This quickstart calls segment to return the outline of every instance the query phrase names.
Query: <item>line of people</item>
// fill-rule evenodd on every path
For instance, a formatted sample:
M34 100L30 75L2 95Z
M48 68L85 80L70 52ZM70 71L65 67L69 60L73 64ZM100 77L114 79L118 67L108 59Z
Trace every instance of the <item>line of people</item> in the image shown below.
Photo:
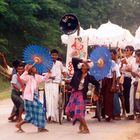
M126 46L126 47L124 51L122 59L118 57L118 51L114 49L110 49L110 51L112 58L112 66L109 73L108 74L102 81L101 93L103 97L103 104L102 117L106 119L106 121L110 122L112 118L113 119L120 120L122 115L125 119L129 120L133 120L137 117L137 122L140 122L139 118L140 108L140 103L137 99L137 103L136 100L136 96L137 94L139 99L140 95L138 89L137 91L138 84L138 80L140 72L139 69L140 50L136 50L135 53L133 46Z
M89 61L85 61L77 58L73 58L72 62L74 69L74 74L70 83L72 89L70 98L68 103L66 107L66 113L68 116L73 118L73 125L78 121L80 122L79 129L79 133L88 133L90 132L85 120L85 113L87 96L88 88L88 84L91 83L95 86L94 94L97 95L101 92L103 99L103 106L102 115L108 123L113 119L121 119L121 108L122 106L122 115L127 117L125 118L129 120L133 120L135 116L135 110L138 114L137 119L140 123L140 100L140 81L139 83L140 73L139 69L140 61L140 50L135 51L135 58L134 55L134 50L133 46L126 46L123 58L118 58L118 54L115 49L111 49L110 51L112 58L112 65L110 71L106 77L100 82L95 79L93 75L92 77L89 72L90 66ZM35 67L28 65L24 66L22 63L18 63L18 66L14 68L16 68L16 73L13 75L11 80L12 90L11 98L15 106L8 120L13 120L16 115L17 122L16 126L20 132L24 132L21 126L25 123L31 123L38 127L38 132L44 132L49 131L45 128L46 122L46 116L48 122L58 122L58 111L59 89L59 85L61 81L62 75L66 78L66 74L62 62L58 61L58 51L54 49L51 53L53 61L53 66L51 72L45 73L43 75L38 75ZM38 86L43 80L45 83L46 106L47 114L38 98ZM22 115L25 111L25 117L22 121ZM120 103L119 99L121 99L121 105L120 107Z

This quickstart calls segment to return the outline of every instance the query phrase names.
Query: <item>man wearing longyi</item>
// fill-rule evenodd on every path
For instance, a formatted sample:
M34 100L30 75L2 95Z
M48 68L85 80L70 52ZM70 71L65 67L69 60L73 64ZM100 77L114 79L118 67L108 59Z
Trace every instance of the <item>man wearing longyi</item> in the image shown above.
M51 54L53 61L53 65L50 71L52 76L50 78L48 82L46 83L45 84L45 89L46 99L47 113L47 117L48 121L54 122L58 122L59 118L58 120L58 107L59 91L59 85L61 81L61 77L63 73L64 76L64 68L62 62L61 62L57 60L58 56L58 51L55 49L54 48L51 52Z

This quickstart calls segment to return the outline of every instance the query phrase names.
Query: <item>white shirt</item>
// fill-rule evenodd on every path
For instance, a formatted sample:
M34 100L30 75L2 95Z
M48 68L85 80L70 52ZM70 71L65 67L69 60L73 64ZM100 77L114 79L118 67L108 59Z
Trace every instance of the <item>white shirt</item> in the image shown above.
M54 62L51 70L51 75L55 77L55 78L52 82L56 83L60 83L61 82L62 72L64 72L64 68L62 62L61 62L57 60L56 60L55 64Z
M78 90L82 90L84 87L84 83L85 79L82 79L80 82Z
M116 67L115 65L116 69L115 67L116 71L116 78L119 78L121 76L120 72L120 68L119 64L116 63Z
M109 78L113 78L113 73L112 72L116 71L116 65L114 60L112 60L112 64L109 72L106 77Z
M128 58L125 57L124 59L126 59L127 64L123 64L122 69L122 73L124 73L124 76L127 77L132 77L131 73L126 71L125 70L126 66L133 67L133 66L136 62L136 59L132 56L131 56ZM133 68L132 67L132 69L133 69Z
M138 65L135 61L135 63L133 63L132 68L132 72L136 72L140 73L139 64ZM132 77L132 83L136 81L138 81L138 77Z
M17 89L21 89L20 83L18 81L17 74L14 74L12 77L11 82L12 89L14 89L14 86L13 88L12 84L17 84L15 85L19 88Z

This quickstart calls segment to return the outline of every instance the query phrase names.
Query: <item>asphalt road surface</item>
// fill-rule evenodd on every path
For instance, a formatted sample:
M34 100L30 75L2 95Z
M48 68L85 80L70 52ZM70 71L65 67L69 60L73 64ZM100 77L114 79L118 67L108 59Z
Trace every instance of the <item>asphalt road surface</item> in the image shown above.
M45 132L39 133L37 132L37 128L31 124L26 124L22 127L25 131L25 133L20 133L16 132L15 123L11 122L10 123L7 119L10 113L11 109L13 105L10 99L6 100L0 101L0 140L140 140L140 123L136 123L136 121L130 121L123 119L119 121L105 122L103 119L100 123L95 119L91 119L92 113L86 115L86 119L90 130L90 134L79 134L77 133L78 129L78 125L77 123L74 127L69 121L68 123L65 119L63 125L55 124L47 124L46 127L49 131L50 132Z

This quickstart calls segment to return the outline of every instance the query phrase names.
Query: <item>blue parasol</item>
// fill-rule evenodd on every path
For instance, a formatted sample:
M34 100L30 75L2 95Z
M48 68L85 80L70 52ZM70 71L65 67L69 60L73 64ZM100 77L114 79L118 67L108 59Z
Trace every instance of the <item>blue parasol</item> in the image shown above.
M112 64L112 60L110 52L107 48L102 46L98 46L98 47L94 49L90 55L90 57L91 61L95 64L93 66L90 70L91 75L93 75L94 76L96 80L101 80L108 74Z
M25 49L23 55L23 59L26 64L29 64L34 65L37 70L38 73L41 74L49 71L52 67L53 63L51 55L49 51L45 48L41 46L37 45L28 45Z

